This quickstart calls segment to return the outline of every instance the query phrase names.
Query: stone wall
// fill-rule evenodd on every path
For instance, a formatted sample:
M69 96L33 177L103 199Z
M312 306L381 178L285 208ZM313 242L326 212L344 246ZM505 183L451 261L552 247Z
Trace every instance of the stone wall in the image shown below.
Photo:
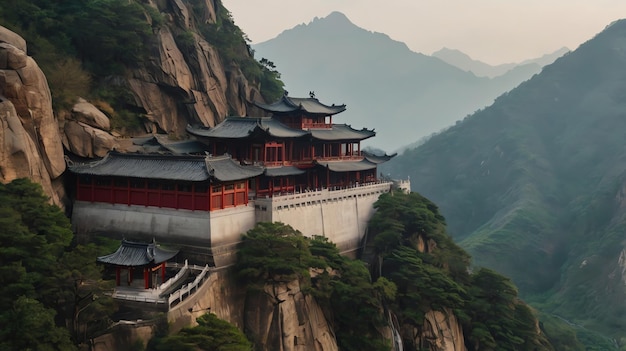
M377 183L370 185L333 191L325 190L307 193L279 196L269 199L259 199L252 201L246 206L239 206L211 212L202 211L180 210L156 207L76 201L73 206L72 223L74 231L85 240L94 235L103 235L117 239L123 238L146 241L156 240L161 243L182 246L187 255L197 263L208 264L222 267L234 264L236 260L236 245L241 241L241 236L261 221L277 221L290 225L307 236L323 235L336 244L344 254L358 249L367 228L367 223L373 214L373 205L380 195L390 190L390 183Z
M389 192L391 188L391 183L375 183L354 188L334 190L325 189L320 191L293 194L265 199L257 199L254 204L257 209L257 221L281 222L287 224L300 231L306 236L320 235L326 237L337 245L341 252L345 253L356 250L359 246L366 232L367 224L374 212L373 205L381 194Z

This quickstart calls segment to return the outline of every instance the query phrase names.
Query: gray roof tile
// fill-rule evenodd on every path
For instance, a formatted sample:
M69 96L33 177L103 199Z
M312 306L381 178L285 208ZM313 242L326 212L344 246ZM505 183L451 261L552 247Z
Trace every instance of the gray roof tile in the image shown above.
M114 253L107 255L98 257L97 261L101 263L123 266L137 266L156 265L165 262L175 256L179 251L167 250L159 247L155 242L147 243L134 242L123 240L119 248Z
M275 113L287 113L301 110L311 114L333 115L345 111L347 106L343 105L327 105L320 103L318 99L314 98L295 98L287 96L283 96L281 99L271 104L254 103L256 106L264 110Z

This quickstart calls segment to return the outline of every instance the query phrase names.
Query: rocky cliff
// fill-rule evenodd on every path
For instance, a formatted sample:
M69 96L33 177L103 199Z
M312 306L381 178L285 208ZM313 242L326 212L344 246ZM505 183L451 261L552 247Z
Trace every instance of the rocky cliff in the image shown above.
M63 192L62 185L59 178L66 168L58 123L53 113L51 97L45 76L35 61L26 54L26 42L16 34L0 26L0 120L2 127L0 138L0 181L5 183L24 176L41 184L53 203L60 205Z
M161 133L177 139L186 137L185 128L188 124L216 125L228 115L245 115L249 113L248 101L263 101L257 86L250 83L235 63L224 65L220 52L199 34L198 24L216 23L219 2L204 0L200 4L177 0L173 1L150 1L144 5L150 7L164 19L160 25L153 25L153 40L148 44L153 55L146 61L125 69L125 74L104 77L97 83L109 89L122 89L128 93L125 107L142 115L143 129L132 133ZM114 112L108 105L104 112L93 106L98 104L76 96L74 105L68 110L54 111L50 91L45 76L33 58L27 55L27 44L21 36L0 26L0 103L2 130L0 153L0 181L7 182L19 177L28 177L40 183L54 204L63 205L64 192L60 176L65 171L64 149L80 157L101 157L114 148L123 148L126 143L118 137L127 136L128 130L113 130L110 119ZM179 42L184 34L189 36L184 45ZM250 55L244 49L241 55Z
M144 113L149 122L146 126L150 132L160 131L180 137L185 135L186 124L202 124L206 126L213 126L224 119L227 114L245 116L248 111L247 101L262 100L258 88L251 85L236 66L225 66L217 49L199 35L198 23L216 23L218 9L215 1L203 0L196 7L190 2L178 0L165 2L159 1L150 1L150 5L162 14L166 20L164 24L154 29L155 39L153 46L154 55L140 67L131 69L129 77L120 80L115 83L128 88L133 92L136 108ZM181 45L180 40L181 32L193 37L191 45ZM196 11L197 7L204 10L200 12Z

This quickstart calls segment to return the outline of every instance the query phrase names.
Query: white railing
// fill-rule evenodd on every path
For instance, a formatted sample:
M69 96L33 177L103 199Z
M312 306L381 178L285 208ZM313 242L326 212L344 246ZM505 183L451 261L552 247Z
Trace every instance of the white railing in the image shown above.
M203 269L201 273L197 276L193 282L186 285L180 288L180 289L169 295L168 304L170 309L175 305L183 301L192 295L204 282L208 278L209 272L209 268L208 263Z
M174 284L179 282L179 280L183 279L186 275L187 274L189 269L188 260L185 260L185 263L183 267L179 270L175 276L168 280L164 283L158 286L157 289L159 291L165 291L169 288Z
M162 304L166 302L164 298L159 298L158 295L150 295L132 294L128 294L116 292L112 294L113 298L125 300L129 301L142 302L149 303Z
M298 205L304 206L325 201L331 201L354 196L364 196L372 194L379 194L385 192L389 192L392 183L387 181L380 181L360 184L348 187L334 187L296 193L292 193L281 195L274 194L272 198L257 198L254 202L256 206L275 209Z

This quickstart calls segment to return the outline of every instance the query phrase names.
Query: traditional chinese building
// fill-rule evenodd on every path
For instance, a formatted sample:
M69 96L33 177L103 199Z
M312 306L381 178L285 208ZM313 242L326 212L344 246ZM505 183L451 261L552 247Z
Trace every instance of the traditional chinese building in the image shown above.
M136 272L141 272L141 276L143 283L143 287L147 289L164 283L166 278L166 262L174 257L179 252L176 250L169 250L161 248L156 242L145 243L122 240L120 247L114 253L96 258L98 262L115 267L116 286L123 285L131 286L135 280ZM124 283L122 283L121 275L125 275Z
M210 154L201 156L172 154L127 154L112 152L101 160L87 164L70 164L69 169L78 177L72 219L78 234L136 238L146 241L155 238L161 242L182 245L182 251L211 265L223 266L234 263L236 246L242 235L259 221L279 221L290 225L304 234L326 236L345 253L355 251L362 241L368 221L374 211L373 204L380 194L390 190L392 183L377 178L377 165L393 156L373 156L361 150L361 142L376 135L373 130L355 129L348 125L333 123L333 116L345 110L345 105L324 105L314 98L293 98L286 96L271 105L257 104L260 108L272 113L272 117L229 117L213 128L188 127L188 132L205 145ZM174 149L171 145L159 144L161 148ZM192 149L199 150L197 143Z
M214 154L228 153L244 164L259 164L265 167L264 176L254 183L254 193L261 196L325 188L342 188L377 181L376 172L377 164L386 161L393 156L374 156L361 151L361 141L375 136L375 131L365 129L357 130L346 124L333 124L333 116L345 110L345 105L324 105L314 98L292 98L285 95L282 99L270 105L256 104L261 108L272 113L273 117L230 117L215 127L211 129L188 127L189 133L206 142Z

